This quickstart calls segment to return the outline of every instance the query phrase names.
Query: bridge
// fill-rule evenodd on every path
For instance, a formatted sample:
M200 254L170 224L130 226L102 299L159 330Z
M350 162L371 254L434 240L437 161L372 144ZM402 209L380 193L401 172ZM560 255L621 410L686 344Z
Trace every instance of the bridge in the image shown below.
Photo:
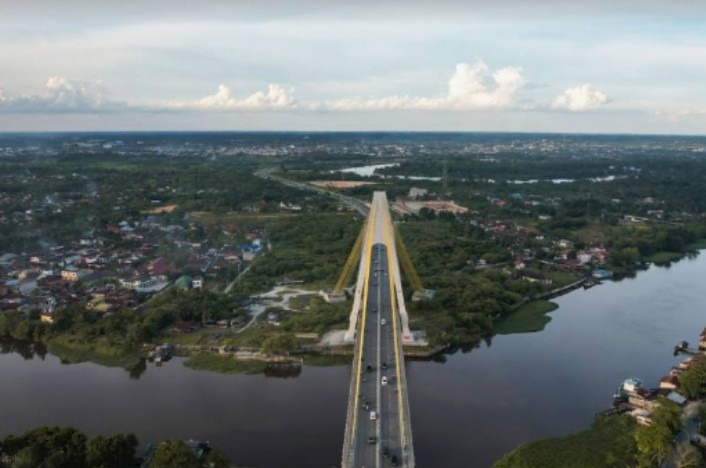
M409 321L402 291L398 249L402 244L392 222L385 192L375 192L366 222L347 262L336 289L341 290L359 258L357 282L355 287L349 328L345 335L345 340L354 344L355 353L353 362L342 461L343 468L377 468L390 466L411 467L415 465L403 350L403 344L413 344L415 339L409 328ZM412 283L419 282L405 251L403 255L403 266L413 269L406 276Z

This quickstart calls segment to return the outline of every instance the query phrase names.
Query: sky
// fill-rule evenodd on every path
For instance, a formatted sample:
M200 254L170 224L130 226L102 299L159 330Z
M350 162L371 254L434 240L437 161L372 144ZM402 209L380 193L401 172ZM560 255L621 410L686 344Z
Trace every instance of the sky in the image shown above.
M0 131L206 130L397 131L500 131L594 133L706 134L706 2L691 0L504 0L487 1L356 0L241 1L237 0L131 0L97 2L85 0L0 0Z

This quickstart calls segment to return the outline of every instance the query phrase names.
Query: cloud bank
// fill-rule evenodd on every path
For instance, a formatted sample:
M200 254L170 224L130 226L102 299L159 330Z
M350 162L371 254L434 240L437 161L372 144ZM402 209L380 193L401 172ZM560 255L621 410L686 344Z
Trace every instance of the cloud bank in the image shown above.
M220 84L217 93L203 98L192 104L188 103L176 103L176 107L194 107L202 109L243 110L272 109L283 109L295 107L297 104L292 95L293 90L284 88L276 84L270 84L266 93L260 91L242 99L238 99L232 96L231 88L224 84Z
M518 93L526 86L526 80L522 74L522 69L518 67L507 67L492 72L488 66L482 61L478 61L474 64L464 63L457 64L455 71L449 80L447 94L439 97L428 97L392 96L367 99L357 98L334 100L321 103L318 107L325 110L348 111L396 110L479 110L499 108L509 108L516 105Z
M102 84L70 79L64 77L54 76L49 78L45 85L45 93L40 95L24 95L14 96L6 94L0 89L0 112L56 112L60 113L109 111L124 108L126 104L110 100L104 94Z
M550 107L554 109L562 109L576 112L597 109L607 104L609 100L607 95L601 91L592 89L588 83L583 85L570 88L567 89L553 100Z
M0 113L94 113L127 110L146 112L213 111L288 111L356 112L404 110L427 111L478 111L496 109L527 109L526 100L520 100L521 94L526 90L527 81L521 67L508 67L492 70L481 60L473 63L459 63L447 83L446 93L436 96L419 96L395 95L368 98L356 97L320 101L314 100L299 100L294 97L294 89L271 83L266 90L238 97L227 84L220 84L216 93L194 100L172 101L146 105L132 105L107 98L100 82L88 82L57 76L50 77L46 83L44 94L20 95L10 95L0 90ZM566 89L551 102L547 108L577 112L601 108L609 102L608 96L601 91L593 89L588 83ZM539 109L545 106L529 106Z

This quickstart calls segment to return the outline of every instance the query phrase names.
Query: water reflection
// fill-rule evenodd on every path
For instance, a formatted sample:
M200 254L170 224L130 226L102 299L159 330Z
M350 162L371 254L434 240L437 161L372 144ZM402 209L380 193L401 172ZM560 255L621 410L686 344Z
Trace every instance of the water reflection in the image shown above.
M299 377L302 371L301 365L289 364L280 364L278 365L270 365L265 368L264 373L265 377L272 378L279 378L284 379L295 378Z
M147 368L147 359L140 359L138 363L133 367L128 370L131 379L137 380L146 372Z
M40 342L36 343L13 339L14 338L0 338L0 354L4 354L15 353L21 356L26 360L34 359L35 356L44 361L48 351L46 345Z
M592 289L578 289L554 300L560 307L549 314L552 319L543 332L486 337L475 346L464 346L428 360L407 360L407 372L414 444L418 467L450 468L463 466L486 467L519 444L585 429L595 413L610 406L615 386L632 375L653 386L677 362L672 347L683 340L693 340L706 323L703 309L706 302L706 260L703 256L675 263L671 269L651 268L630 281L606 282ZM172 438L201 438L224 450L233 461L243 466L302 468L340 465L351 366L312 367L296 366L270 367L264 375L224 375L211 372L195 372L184 367L180 356L156 369L143 360L125 377L125 371L86 363L64 367L39 344L2 341L0 360L0 436L44 425L71 425L90 434L133 432L145 443Z

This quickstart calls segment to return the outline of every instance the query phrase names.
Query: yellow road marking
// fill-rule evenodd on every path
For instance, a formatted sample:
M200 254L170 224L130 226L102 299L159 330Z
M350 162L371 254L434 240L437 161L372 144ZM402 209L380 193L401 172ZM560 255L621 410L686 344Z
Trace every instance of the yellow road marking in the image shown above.
M357 427L357 422L359 409L361 372L363 352L363 345L365 330L366 319L369 276L372 247L372 236L374 227L374 217L376 213L376 207L373 203L369 216L369 220L373 220L368 222L368 234L366 252L362 253L366 255L365 270L365 277L363 294L362 313L359 336L358 361L356 376L356 384L353 423L351 427L354 432ZM354 435L351 440L356 440ZM354 365L354 372L356 370Z
M396 294L395 285L393 279L393 271L392 250L390 247L392 246L391 229L391 220L388 209L385 218L385 228L388 246L388 266L390 286L391 296L391 304L393 324L393 333L397 378L398 405L400 437L404 433L405 429L404 422L404 409L402 397L400 364L397 319L396 321L397 313L395 309L396 303ZM405 460L402 459L403 465Z

